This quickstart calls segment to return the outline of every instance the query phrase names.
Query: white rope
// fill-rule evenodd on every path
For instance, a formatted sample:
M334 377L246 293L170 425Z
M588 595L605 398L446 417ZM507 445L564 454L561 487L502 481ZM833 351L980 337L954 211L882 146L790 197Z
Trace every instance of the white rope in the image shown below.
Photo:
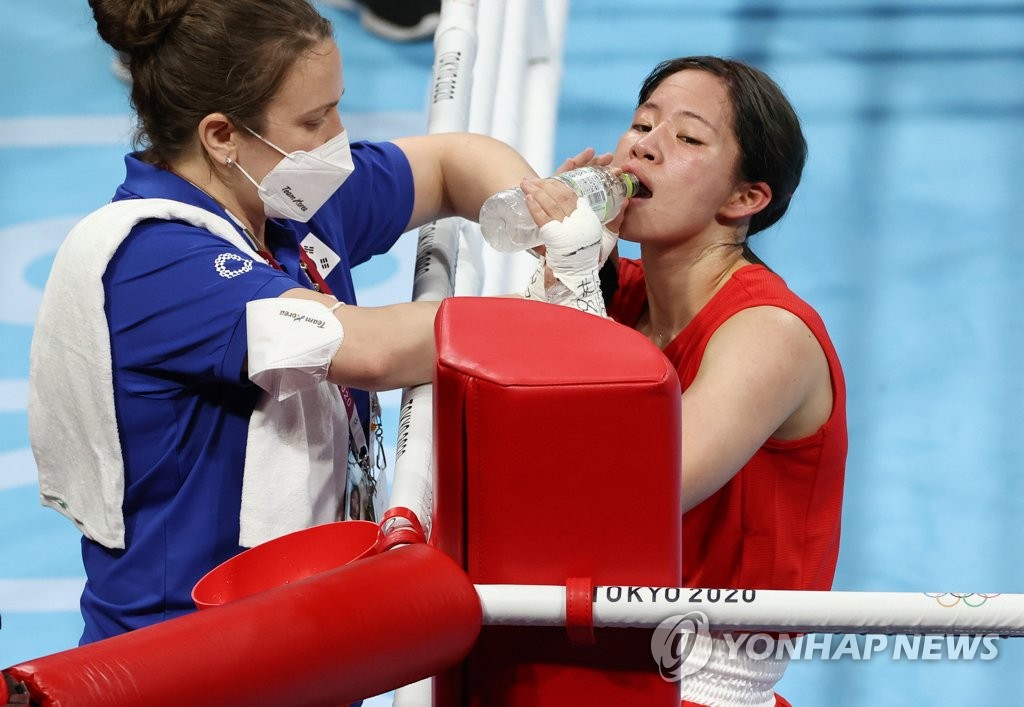
M442 4L441 18L434 40L435 58L428 124L428 133L463 131L468 127L472 71L477 39L475 29L477 8L475 2L445 0ZM432 507L432 392L429 383L403 390L390 506L410 509L416 516L429 536ZM454 294L460 219L451 218L424 225L419 232L412 301L439 301Z
M1024 594L746 590L611 586L595 588L593 598L593 626L654 628L668 618L695 612L703 613L710 629L801 633L946 634L996 634L1002 636L1024 636ZM540 585L477 585L486 625L565 626L565 587Z

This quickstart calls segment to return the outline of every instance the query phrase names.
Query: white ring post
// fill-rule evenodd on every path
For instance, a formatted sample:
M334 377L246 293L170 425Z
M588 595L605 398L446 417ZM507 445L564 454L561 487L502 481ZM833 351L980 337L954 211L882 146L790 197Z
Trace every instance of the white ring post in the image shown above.
M472 64L476 53L476 3L447 1L442 4L441 19L435 37L435 62L428 125L428 133L464 131L469 121L469 103ZM432 506L432 392L429 383L403 390L398 438L390 506L409 508L417 516L425 533L429 536ZM459 219L450 218L423 226L419 233L412 301L437 301L453 295L459 234Z

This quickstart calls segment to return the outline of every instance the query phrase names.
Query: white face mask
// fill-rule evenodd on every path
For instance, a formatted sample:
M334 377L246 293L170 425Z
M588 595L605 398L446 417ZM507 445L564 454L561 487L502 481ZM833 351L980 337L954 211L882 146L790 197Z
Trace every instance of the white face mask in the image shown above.
M311 151L296 151L287 153L247 127L248 132L285 156L258 184L239 163L234 163L248 180L256 186L268 217L307 222L354 170L347 133L343 130L339 135Z

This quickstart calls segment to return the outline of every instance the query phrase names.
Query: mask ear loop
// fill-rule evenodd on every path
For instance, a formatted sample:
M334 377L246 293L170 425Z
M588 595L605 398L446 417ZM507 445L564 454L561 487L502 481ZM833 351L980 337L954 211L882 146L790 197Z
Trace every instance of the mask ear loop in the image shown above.
M243 167L237 162L228 157L224 160L227 167L237 167L248 181L261 193L265 193L265 188L255 181Z
M285 157L289 157L290 152L289 154L247 126L241 126L254 136L277 151Z

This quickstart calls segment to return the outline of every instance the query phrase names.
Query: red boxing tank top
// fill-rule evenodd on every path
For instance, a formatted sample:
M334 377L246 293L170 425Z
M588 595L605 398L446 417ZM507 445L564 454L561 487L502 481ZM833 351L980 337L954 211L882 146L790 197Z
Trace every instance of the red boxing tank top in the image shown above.
M748 265L737 271L663 352L675 364L683 392L696 377L708 340L725 321L741 310L757 306L775 306L797 315L816 337L826 356L832 379L834 400L832 415L816 433L798 440L769 439L724 487L682 516L682 552L683 587L825 590L831 589L839 548L841 509L847 450L846 391L839 359L819 315L788 288L782 279L762 265ZM620 258L619 286L608 312L617 322L634 327L646 307L646 291L642 263Z

